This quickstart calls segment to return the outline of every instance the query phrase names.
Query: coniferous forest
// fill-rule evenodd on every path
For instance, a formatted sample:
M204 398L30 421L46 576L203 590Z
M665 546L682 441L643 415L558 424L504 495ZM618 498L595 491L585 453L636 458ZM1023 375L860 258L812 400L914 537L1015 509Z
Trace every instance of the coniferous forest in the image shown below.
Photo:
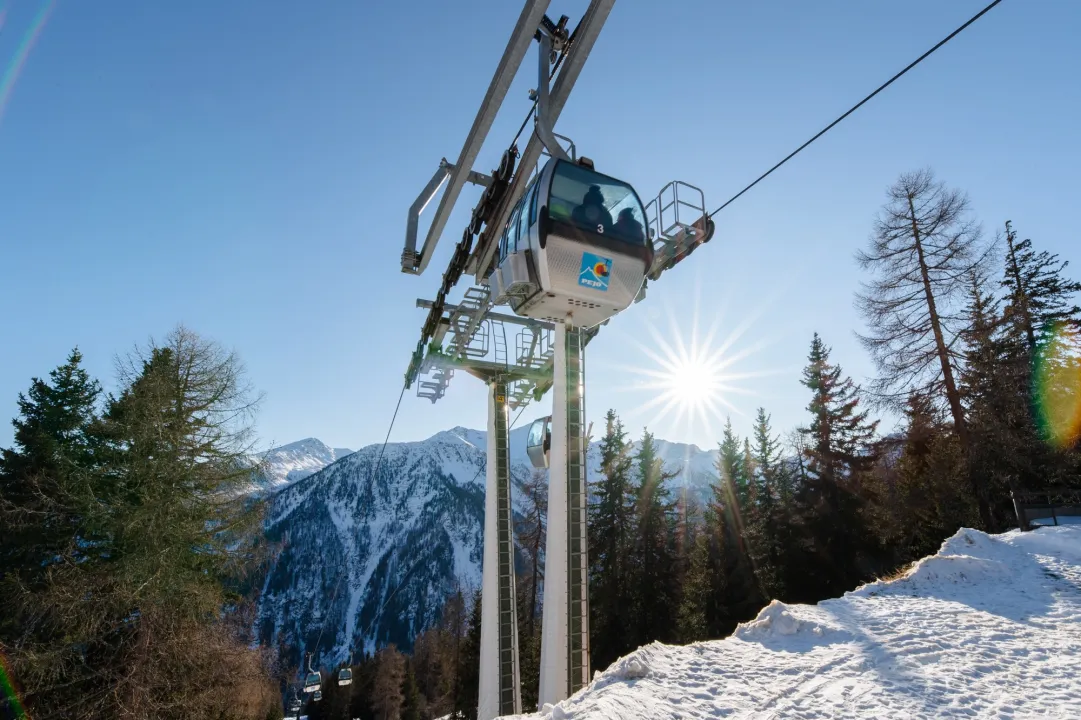
M865 322L859 336L877 371L871 381L857 384L831 352L829 330L809 328L802 374L806 412L799 427L774 427L768 408L757 408L750 434L741 438L729 421L720 432L714 479L706 502L673 482L648 429L632 433L612 410L593 426L601 463L591 487L589 512L591 664L595 671L649 642L684 643L724 637L773 600L812 604L893 572L932 552L961 526L999 532L1018 525L1011 494L1054 487L1081 488L1081 286L1066 263L1003 218L992 236L982 232L964 193L920 171L902 175L889 190L866 243L854 256L863 282L855 300ZM252 416L257 400L235 355L181 327L163 341L125 356L118 365L115 394L105 394L83 368L78 350L18 398L14 445L0 456L0 652L18 695L9 693L3 716L95 718L281 718L281 692L296 669L279 667L272 651L252 645L252 602L270 549L260 534L263 505L249 496ZM421 632L408 656L392 646L352 659L353 684L339 688L335 669L324 669L324 699L306 710L312 719L475 717L480 634L478 593L463 586L447 599L440 624ZM545 473L535 473L524 488L527 513L518 519L519 569L517 590L523 705L534 708L537 700L547 485Z

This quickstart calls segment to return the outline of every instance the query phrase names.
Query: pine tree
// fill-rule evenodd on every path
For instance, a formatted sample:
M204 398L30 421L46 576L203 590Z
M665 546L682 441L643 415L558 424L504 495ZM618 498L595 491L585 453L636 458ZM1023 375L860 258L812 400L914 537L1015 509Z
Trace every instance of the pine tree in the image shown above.
M599 443L600 457L600 478L592 483L588 530L590 543L590 637L591 667L602 670L619 657L634 648L633 638L627 631L630 620L630 609L626 600L629 583L628 557L634 532L633 490L630 479L632 463L626 433L614 411L608 410L605 434Z
M677 474L665 472L661 459L657 457L654 439L651 433L644 431L635 458L637 481L635 496L637 530L632 552L629 589L633 598L634 621L631 626L636 635L636 645L643 645L655 640L672 641L675 635L675 617L679 593L675 551L675 503L670 500L670 492L665 483Z
M815 332L802 382L813 393L808 408L812 418L810 425L802 430L807 439L805 451L808 474L807 485L801 489L802 522L813 538L816 569L804 563L800 585L813 595L828 597L851 589L860 580L870 576L874 569L870 559L875 549L862 514L861 477L873 464L872 440L878 421L869 421L867 412L859 410L859 391L850 378L843 377L841 366L830 363L830 350Z

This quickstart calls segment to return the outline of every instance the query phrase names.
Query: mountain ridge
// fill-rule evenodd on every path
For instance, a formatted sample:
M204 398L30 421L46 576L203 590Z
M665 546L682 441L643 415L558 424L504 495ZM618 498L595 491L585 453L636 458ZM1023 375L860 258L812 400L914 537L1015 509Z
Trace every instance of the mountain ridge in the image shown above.
M459 426L441 431L424 440L371 445L334 460L300 478L274 486L266 526L267 538L282 547L265 577L255 627L262 642L276 646L295 665L306 651L315 651L317 664L334 665L362 648L369 652L390 642L408 650L417 634L437 621L445 598L461 583L464 588L479 587L483 540L483 519L487 432ZM708 497L708 476L717 453L687 444L656 440L658 454L669 471L679 471L673 487L689 486L699 498ZM510 431L512 503L516 516L524 511L523 484L533 472L525 448L528 425ZM599 476L599 446L593 441L586 456L590 480ZM314 437L281 448L316 447ZM296 462L293 454L283 453L283 462ZM328 457L317 452L307 454L307 459ZM314 462L293 470L310 470Z

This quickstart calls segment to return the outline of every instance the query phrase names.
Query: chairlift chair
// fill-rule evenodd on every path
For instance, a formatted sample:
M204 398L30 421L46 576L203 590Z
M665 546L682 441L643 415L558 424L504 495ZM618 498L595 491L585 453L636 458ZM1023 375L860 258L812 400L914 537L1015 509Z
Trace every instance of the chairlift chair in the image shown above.
M643 205L633 186L595 171L585 157L576 162L555 158L549 160L523 193L522 198L512 210L499 242L497 266L489 279L498 302L508 303L516 314L556 322L569 322L580 327L594 327L631 305L638 296L654 258L654 248L646 231L647 223Z

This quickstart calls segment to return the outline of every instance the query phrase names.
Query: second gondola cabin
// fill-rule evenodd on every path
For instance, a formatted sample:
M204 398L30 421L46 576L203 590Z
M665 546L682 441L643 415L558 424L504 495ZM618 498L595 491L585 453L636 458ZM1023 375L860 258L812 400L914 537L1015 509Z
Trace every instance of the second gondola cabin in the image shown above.
M631 185L595 171L585 158L576 163L553 157L527 187L511 214L500 238L497 265L488 282L493 285L497 303L508 303L517 315L588 327L601 323L631 305L637 297L653 261L654 249L647 230L644 206Z

